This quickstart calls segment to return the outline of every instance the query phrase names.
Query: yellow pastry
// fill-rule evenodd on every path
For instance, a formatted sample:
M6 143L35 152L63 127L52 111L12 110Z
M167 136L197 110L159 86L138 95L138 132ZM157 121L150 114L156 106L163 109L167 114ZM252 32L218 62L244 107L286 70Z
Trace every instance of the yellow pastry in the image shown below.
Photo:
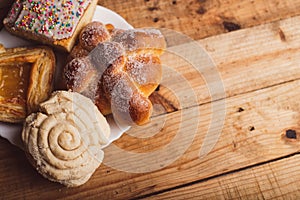
M19 122L23 122L27 115L37 110L38 104L49 98L53 88L53 81L55 69L55 57L53 51L46 47L20 48L5 49L0 47L0 121L16 123Z

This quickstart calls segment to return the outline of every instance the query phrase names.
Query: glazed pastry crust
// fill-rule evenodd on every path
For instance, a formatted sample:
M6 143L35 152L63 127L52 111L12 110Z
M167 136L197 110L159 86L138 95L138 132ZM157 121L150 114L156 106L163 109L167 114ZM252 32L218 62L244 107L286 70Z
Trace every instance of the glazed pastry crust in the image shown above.
M24 77L28 80L28 88L24 88L27 90L25 99L24 100L14 97L10 98L0 95L0 121L15 123L23 122L28 114L32 112L37 111L38 104L48 99L53 89L53 82L55 70L55 56L53 52L50 48L46 47L34 47L32 48L18 48L6 49L0 53L0 73L2 71L1 66L10 65L21 64L29 64L31 69L28 77ZM6 92L12 92L10 91L5 91L5 84L2 89ZM1 73L0 74L1 77L5 76L5 74Z

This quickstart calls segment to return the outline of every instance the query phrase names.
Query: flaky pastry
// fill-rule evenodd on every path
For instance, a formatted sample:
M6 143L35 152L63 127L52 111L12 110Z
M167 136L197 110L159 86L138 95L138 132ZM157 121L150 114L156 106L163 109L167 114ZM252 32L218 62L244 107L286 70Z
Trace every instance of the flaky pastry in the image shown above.
M52 50L46 47L22 47L20 48L4 49L0 50L0 104L0 121L16 123L24 121L27 115L37 110L38 104L49 98L53 88L53 81L55 70L55 56Z

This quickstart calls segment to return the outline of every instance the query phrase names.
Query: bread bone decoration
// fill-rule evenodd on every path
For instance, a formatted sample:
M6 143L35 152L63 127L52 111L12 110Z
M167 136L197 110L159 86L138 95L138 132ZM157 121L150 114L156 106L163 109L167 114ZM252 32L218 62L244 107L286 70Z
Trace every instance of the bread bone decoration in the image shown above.
M38 171L42 175L52 181L58 182L69 187L73 187L81 185L88 181L89 179L102 162L104 154L100 146L107 144L110 133L110 128L106 120L91 100L77 93L62 91L58 91L53 93L52 97L40 105L40 112L31 114L27 118L22 131L22 140L29 159L32 164Z
M102 113L105 115L113 113L115 119L118 123L127 124L135 123L141 125L149 121L152 111L152 104L148 98L150 94L154 91L161 81L162 71L160 56L166 47L165 39L159 30L153 29L133 29L127 30L115 29L110 25L104 25L99 22L91 22L81 31L79 39L79 44L72 49L70 56L71 61L66 66L64 70L64 77L67 88L80 93L92 99Z
M82 27L91 21L97 4L97 0L21 0L16 0L13 5L7 16L3 21L4 25L9 32L18 36L37 41L57 47L66 51L70 51L72 48Z

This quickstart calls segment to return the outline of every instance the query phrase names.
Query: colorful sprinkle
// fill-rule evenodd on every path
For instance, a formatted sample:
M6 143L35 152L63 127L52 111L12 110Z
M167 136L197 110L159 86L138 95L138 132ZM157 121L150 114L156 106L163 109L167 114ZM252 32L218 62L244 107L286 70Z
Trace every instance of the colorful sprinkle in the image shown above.
M84 11L91 1L91 0L30 0L25 1L23 0L16 0L8 16L11 21L14 22L15 26L27 31L31 31L38 34L43 34L48 37L52 37L54 39L61 39L70 37L74 30L74 26L76 26L84 12Z

